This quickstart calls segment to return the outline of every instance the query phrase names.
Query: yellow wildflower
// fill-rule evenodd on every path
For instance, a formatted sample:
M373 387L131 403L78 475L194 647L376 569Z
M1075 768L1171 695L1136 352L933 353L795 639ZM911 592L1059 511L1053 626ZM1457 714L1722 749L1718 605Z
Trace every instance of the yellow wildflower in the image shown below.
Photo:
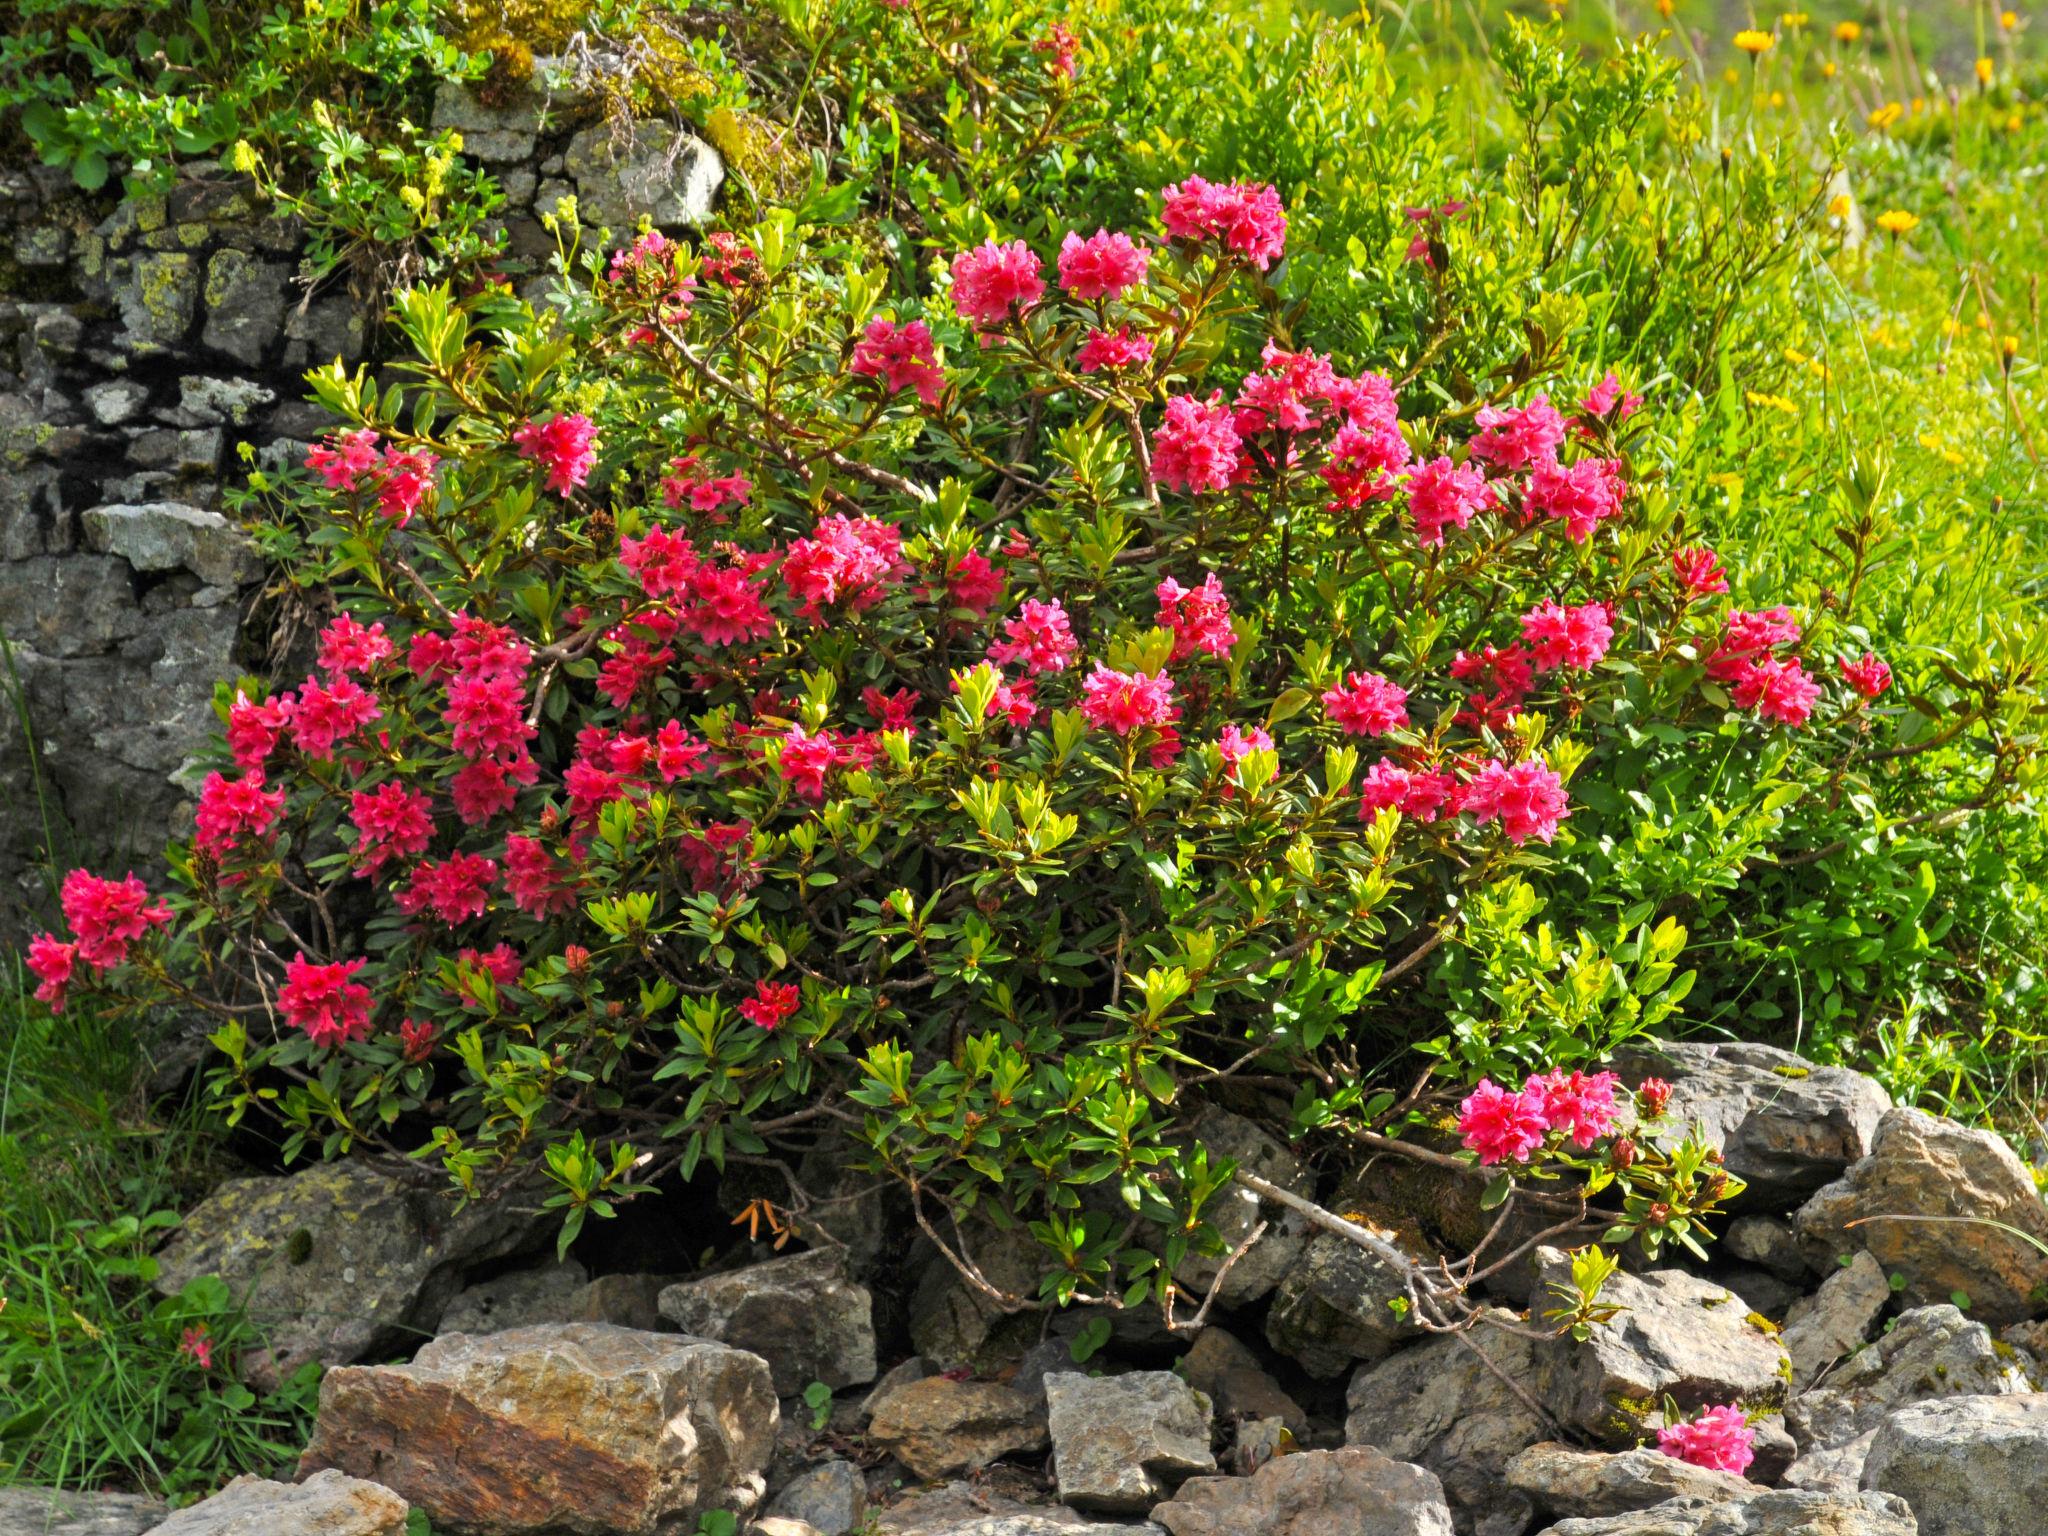
M2000 14L1999 22L2002 29L2009 31L2016 29L2018 25L2019 19L2015 11L2007 9Z
M1749 404L1776 410L1789 415L1796 415L1799 409L1796 403L1783 396L1749 390L1744 396Z
M1657 0L1657 10L1661 17L1668 19L1674 14L1675 7L1674 0Z
M1788 30L1797 30L1806 26L1810 18L1807 12L1783 12L1780 17L1780 23Z
M1832 79L1836 73L1837 67L1834 61L1828 60L1821 63L1821 72L1824 79Z
M1773 45L1774 39L1771 33L1753 29L1744 29L1734 34L1733 45L1738 49L1755 57L1761 55Z
M1988 57L1979 57L1976 61L1975 68L1977 77L1980 83L1988 85L1994 79L1995 67L1993 60Z
M1889 102L1869 113L1867 120L1870 126L1880 131L1890 128L1903 116L1904 110L1897 102Z
M1882 231L1895 237L1899 237L1911 232L1921 221L1918 216L1906 211L1897 209L1888 209L1878 215L1875 221L1877 227Z
M1853 44L1861 38L1862 28L1858 22L1851 20L1845 20L1835 25L1834 34L1836 41L1845 44Z
M1783 92L1774 90L1769 95L1769 105L1773 108L1781 108L1785 105L1786 99Z
M1839 219L1847 219L1853 208L1853 198L1848 192L1838 194L1830 200L1827 210L1830 216Z

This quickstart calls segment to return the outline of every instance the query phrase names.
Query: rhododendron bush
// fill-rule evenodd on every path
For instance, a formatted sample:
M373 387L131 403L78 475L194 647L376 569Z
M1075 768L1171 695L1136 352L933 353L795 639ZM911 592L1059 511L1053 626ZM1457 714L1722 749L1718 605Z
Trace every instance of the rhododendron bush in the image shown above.
M59 932L30 953L45 1000L173 997L215 1016L220 1103L282 1121L288 1150L432 1149L466 1189L543 1163L569 1226L670 1174L851 1136L869 1165L909 1184L926 1228L975 1207L1028 1221L1058 1257L1054 1293L1137 1301L1193 1247L1216 1248L1200 1208L1230 1174L1177 1130L1190 1106L1218 1102L1305 1135L1443 1138L1494 1175L1620 1185L1619 1232L1680 1237L1731 1185L1660 1113L1659 1085L1618 1085L1597 1058L1682 1007L1687 914L1737 887L1804 793L1864 754L1891 679L1885 661L1786 607L1736 607L1723 565L1664 487L1656 398L1599 368L1569 372L1541 336L1513 375L1475 386L1396 359L1342 364L1295 343L1273 284L1288 217L1272 187L1187 178L1162 191L1157 228L986 241L935 264L927 297L895 298L860 249L785 216L686 246L649 232L592 267L590 283L548 319L502 293L410 292L397 315L417 354L388 387L330 372L315 387L341 423L296 472L267 480L266 542L298 587L332 596L305 677L222 697L224 739L170 892L75 874Z

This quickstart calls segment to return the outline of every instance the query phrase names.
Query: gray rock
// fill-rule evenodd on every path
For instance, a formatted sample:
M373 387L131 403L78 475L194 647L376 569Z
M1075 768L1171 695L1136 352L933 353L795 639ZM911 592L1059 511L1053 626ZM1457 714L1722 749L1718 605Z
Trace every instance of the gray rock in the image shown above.
M1723 1151L1726 1168L1749 1185L1744 1203L1752 1207L1786 1204L1804 1198L1868 1152L1879 1121L1891 1105L1887 1094L1875 1081L1846 1069L1820 1066L1774 1047L1744 1043L1636 1042L1619 1051L1614 1065L1630 1082L1645 1076L1663 1077L1674 1087L1665 1122L1677 1129L1696 1124L1707 1143Z
M1238 1422L1230 1462L1230 1470L1237 1475L1248 1476L1276 1457L1300 1448L1300 1439L1286 1421L1278 1417L1242 1419Z
M751 1522L746 1528L748 1536L824 1536L817 1528L802 1520L778 1516L770 1516Z
M640 121L624 126L601 124L574 135L564 154L565 171L575 183L581 220L586 224L606 226L615 237L628 236L643 214L657 227L696 226L711 218L715 197L724 173L718 152L691 134L663 123Z
M1692 1498L1675 1499L1646 1510L1601 1517L1567 1519L1544 1529L1538 1536L1919 1536L1912 1512L1902 1500L1880 1493L1827 1494L1801 1490L1762 1491L1742 1502L1713 1502Z
M114 379L89 387L85 392L85 401L95 420L104 426L118 425L133 418L148 400L149 390L134 380Z
M993 1516L939 1529L927 1528L902 1532L902 1536L1167 1536L1162 1527L1149 1522L1132 1524L1076 1520L1048 1515L1030 1514Z
M1609 1321L1595 1326L1584 1344L1565 1336L1538 1346L1546 1404L1560 1421L1618 1449L1630 1446L1661 1423L1661 1405L1667 1396L1687 1415L1711 1404L1737 1402L1753 1415L1784 1405L1789 1362L1777 1338L1751 1321L1739 1298L1723 1288L1684 1271L1661 1270L1640 1274L1617 1273L1602 1291L1601 1303L1624 1309ZM1538 1277L1530 1305L1538 1311L1555 1302L1550 1286L1568 1282L1569 1258L1555 1249L1539 1251Z
M439 1333L487 1334L535 1324L571 1321L571 1307L588 1280L582 1264L569 1261L530 1269L514 1271L466 1289L452 1299L440 1318Z
M334 1471L323 1471L297 1484L268 1481L248 1475L237 1479L216 1495L171 1515L149 1536L405 1536L409 1509L405 1500L388 1488Z
M267 1339L268 1349L249 1351L240 1363L245 1376L271 1384L311 1359L333 1366L410 1345L437 1320L466 1267L519 1251L542 1229L539 1202L508 1197L456 1209L451 1200L361 1160L314 1165L294 1175L228 1181L190 1213L159 1256L158 1291L170 1296L195 1276L213 1274L224 1280Z
M773 1496L767 1513L808 1523L824 1536L843 1536L864 1522L867 1508L867 1487L861 1471L853 1462L833 1459L808 1469Z
M299 1466L302 1475L328 1466L378 1479L428 1512L436 1529L504 1536L666 1536L691 1529L708 1510L751 1510L764 1492L762 1474L775 1446L779 1411L766 1364L759 1357L709 1341L580 1322L515 1329L486 1336L446 1335L431 1341L407 1365L336 1368L323 1379L314 1436Z
M1793 1363L1792 1387L1797 1390L1809 1384L1826 1366L1863 1346L1892 1295L1884 1269L1868 1251L1858 1253L1850 1264L1829 1277L1813 1295L1793 1305L1786 1317L1780 1339Z
M1909 1108L1898 1108L1882 1117L1869 1155L1802 1205L1795 1219L1810 1258L1820 1265L1844 1251L1867 1247L1886 1271L1902 1274L1908 1304L1936 1303L1959 1291L1968 1295L1972 1315L1994 1326L2048 1313L2048 1263L2037 1246L1988 1222L2001 1223L2048 1244L2048 1211L2027 1169L1999 1136Z
M1781 1324L1791 1308L1806 1297L1805 1287L1792 1284L1765 1270L1745 1268L1733 1269L1722 1268L1716 1271L1715 1278L1725 1285L1752 1311Z
M134 261L130 275L116 290L113 298L125 326L120 341L127 351L140 355L163 353L184 339L191 326L199 298L199 272L193 257L182 252L141 256Z
M282 331L285 322L287 266L256 259L232 247L216 252L208 266L204 298L207 317L200 337L205 346L220 351L251 368L259 364Z
M1181 1362L1180 1370L1189 1385L1210 1398L1219 1417L1225 1420L1277 1418L1298 1437L1307 1435L1307 1415L1245 1345L1221 1326L1206 1327Z
M1153 1510L1154 1519L1175 1536L1453 1536L1452 1519L1437 1478L1426 1470L1387 1457L1369 1447L1355 1446L1333 1451L1313 1451L1278 1457L1247 1478L1199 1478L1185 1484L1173 1499Z
M1788 1219L1772 1215L1752 1214L1740 1216L1731 1221L1723 1237L1723 1247L1735 1257L1756 1265L1784 1280L1797 1283L1809 1278L1812 1271L1796 1230Z
M929 1253L910 1303L910 1335L917 1352L936 1370L967 1369L987 1374L1020 1357L1036 1338L1042 1319L1039 1313L1006 1311L968 1283L942 1255ZM992 1286L1012 1297L1035 1297L1040 1279L1051 1261L1048 1253L1024 1227L1001 1231L977 1220L963 1223L966 1255Z
M669 1286L659 1294L659 1312L686 1333L712 1338L758 1353L770 1363L779 1395L797 1396L815 1379L834 1389L873 1381L877 1373L871 1296L867 1289L847 1278L840 1255L833 1250L817 1250Z
M1217 1303L1226 1307L1243 1307L1272 1292L1298 1263L1310 1237L1307 1220L1286 1207L1264 1205L1255 1193L1234 1183L1212 1197L1201 1213L1216 1229L1224 1245L1223 1255L1189 1257L1176 1274L1183 1292L1198 1306L1227 1257L1264 1219L1268 1230L1232 1265L1222 1281ZM1284 1144L1251 1120L1211 1106L1203 1110L1187 1130L1192 1140L1208 1148L1214 1158L1230 1158L1243 1168L1283 1188L1307 1196L1314 1193L1314 1181L1301 1162Z
M1146 1511L1188 1477L1218 1470L1210 1444L1213 1427L1211 1403L1174 1373L1156 1371L1097 1378L1073 1372L1050 1375L1044 1381L1056 1479L1060 1501L1076 1509L1122 1513Z
M247 424L255 410L276 401L276 391L252 380L189 376L180 381L180 408L195 424L216 423Z
M174 501L136 505L109 505L90 508L80 517L87 546L97 552L122 557L136 572L151 573L187 569L209 585L233 587L252 576L258 567L254 551L244 536L223 515Z
M1325 1378L1339 1375L1359 1362L1381 1359L1418 1330L1393 1304L1406 1296L1404 1276L1378 1256L1335 1234L1317 1231L1274 1293L1265 1324L1266 1341L1275 1349L1299 1362L1310 1375ZM1346 1199L1348 1189L1339 1191L1336 1209L1352 1209L1358 1202Z
M1653 1449L1639 1448L1615 1454L1582 1451L1554 1442L1545 1442L1517 1455L1508 1463L1504 1475L1509 1486L1526 1495L1540 1512L1555 1517L1596 1517L1646 1509L1671 1499L1689 1497L1716 1503L1753 1497L1759 1488L1738 1475L1693 1465Z
M1005 1455L1041 1452L1048 1443L1045 1406L1005 1385L933 1376L898 1386L872 1403L868 1436L922 1479L933 1480L979 1470Z
M2048 1395L1990 1395L1954 1397L1917 1403L1894 1410L1874 1435L1863 1472L1863 1486L1903 1497L1918 1516L1921 1536L2038 1536L2048 1521Z
M487 163L502 164L527 160L533 153L546 100L537 93L522 88L505 105L489 105L465 84L446 80L436 88L431 120L432 128L459 130L463 140L463 154Z
M0 1536L141 1536L164 1519L164 1506L155 1499L130 1494L85 1492L28 1487L0 1488Z
M859 1405L858 1411L863 1421L872 1416L875 1407L890 1391L927 1378L936 1374L921 1355L913 1355L881 1374Z
M641 1273L619 1273L597 1276L569 1299L567 1320L611 1323L644 1331L665 1331L669 1326L658 1311L658 1295L675 1277Z

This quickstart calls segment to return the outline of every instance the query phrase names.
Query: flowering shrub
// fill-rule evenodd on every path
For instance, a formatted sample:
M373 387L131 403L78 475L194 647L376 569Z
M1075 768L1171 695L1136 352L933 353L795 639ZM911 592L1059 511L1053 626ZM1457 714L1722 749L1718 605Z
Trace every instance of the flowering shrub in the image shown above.
M1739 1405L1712 1405L1693 1420L1671 1424L1658 1430L1658 1448L1666 1455L1702 1467L1742 1476L1754 1460L1754 1433Z
M1868 733L1883 663L1830 648L1789 611L1732 608L1718 566L1662 486L1653 412L1604 372L1450 403L1418 374L1353 370L1290 343L1265 274L1284 253L1288 219L1271 187L1186 179L1163 193L1163 234L1073 232L1053 253L994 239L954 256L942 295L882 311L884 280L787 214L690 252L653 233L605 264L559 324L500 294L406 293L396 316L417 354L401 387L327 373L315 390L344 424L275 494L264 537L295 580L336 594L310 676L267 697L253 681L221 702L225 741L168 903L86 875L30 961L53 1008L81 989L182 1000L215 1014L221 1104L280 1118L289 1151L432 1147L462 1186L543 1163L571 1237L586 1216L699 1161L775 1157L843 1124L910 1191L922 1222L983 1208L1029 1222L1057 1260L1047 1295L1137 1304L1214 1239L1200 1209L1231 1174L1178 1130L1190 1104L1284 1102L1292 1135L1458 1134L1486 1165L1623 1195L1610 1235L1682 1239L1732 1186L1698 1147L1637 1145L1600 1054L1677 1011L1692 984L1673 907L1736 883L1828 758ZM1710 755L1718 766L1685 837L1648 838L1644 772ZM1567 936L1542 923L1539 889L1626 864L1629 907ZM1376 1067L1388 1043L1431 1051L1438 1072L1403 1098ZM1248 332L1259 362L1237 378L1212 361Z

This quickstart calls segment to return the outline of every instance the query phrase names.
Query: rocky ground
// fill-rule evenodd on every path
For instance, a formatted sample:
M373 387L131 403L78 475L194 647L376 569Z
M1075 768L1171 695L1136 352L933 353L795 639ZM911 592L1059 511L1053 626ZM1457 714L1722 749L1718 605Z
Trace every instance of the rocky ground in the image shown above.
M129 1496L0 1492L0 1536L402 1536L414 1510L457 1536L691 1536L717 1510L759 1536L2041 1536L2048 1516L2048 1259L2015 1232L2048 1240L2048 1214L2027 1168L1995 1136L1890 1103L1869 1080L1763 1048L1676 1046L1632 1064L1673 1080L1676 1113L1704 1127L1751 1189L1708 1266L1632 1267L1603 1298L1625 1309L1582 1344L1488 1326L1457 1336L1414 1335L1386 1307L1388 1281L1362 1252L1274 1207L1230 1209L1226 1227L1270 1226L1225 1277L1215 1323L1176 1337L1150 1316L1120 1316L1102 1348L1078 1314L1007 1313L916 1241L888 1191L863 1191L808 1227L809 1249L739 1251L730 1264L682 1277L525 1260L545 1231L513 1201L455 1215L392 1173L353 1163L230 1184L192 1215L163 1254L163 1287L219 1272L269 1327L270 1352L239 1367L261 1381L311 1359L327 1363L316 1430L291 1483L248 1479L175 1514ZM1448 1241L1477 1211L1455 1172L1382 1158L1324 1196L1420 1243ZM1746 1478L1690 1466L1653 1448L1664 1412L1738 1402L1755 1422L1757 1457ZM1201 1134L1280 1186L1317 1196L1311 1171L1247 1121L1212 1111ZM1501 1281L1491 1322L1540 1318L1563 1255L1544 1249ZM998 1287L1025 1286L1037 1262L1027 1242L990 1233L976 1239L977 1265ZM710 1221L679 1252L727 1241Z

